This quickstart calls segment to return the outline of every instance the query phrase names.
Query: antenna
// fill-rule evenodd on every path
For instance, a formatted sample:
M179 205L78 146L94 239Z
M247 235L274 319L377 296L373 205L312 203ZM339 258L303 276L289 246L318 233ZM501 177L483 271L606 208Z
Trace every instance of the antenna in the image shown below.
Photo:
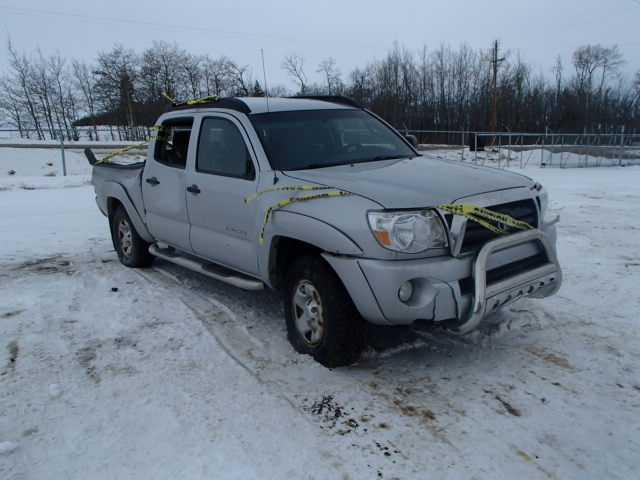
M267 112L271 111L270 110L269 99L269 95L267 81L266 71L264 57L264 51L261 47L261 55L263 72L264 84L265 99L266 99Z

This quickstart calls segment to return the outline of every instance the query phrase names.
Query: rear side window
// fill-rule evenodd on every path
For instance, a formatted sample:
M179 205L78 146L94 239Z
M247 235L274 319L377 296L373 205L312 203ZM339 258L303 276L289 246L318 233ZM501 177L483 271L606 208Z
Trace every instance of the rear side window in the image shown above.
M186 165L189 142L193 122L193 118L179 118L165 121L159 129L155 147L154 158L159 162L165 165L176 168L184 169Z
M196 164L196 170L199 172L239 178L255 179L255 171L245 142L239 130L231 121L221 118L205 118L202 123L200 132Z

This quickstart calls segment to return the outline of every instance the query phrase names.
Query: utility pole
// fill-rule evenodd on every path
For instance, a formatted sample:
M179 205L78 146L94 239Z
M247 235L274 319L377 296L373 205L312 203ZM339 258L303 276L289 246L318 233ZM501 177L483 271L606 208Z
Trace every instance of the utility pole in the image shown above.
M491 108L490 127L490 131L495 133L497 130L497 111L498 89L498 72L500 64L506 60L506 57L500 57L499 53L500 47L499 40L495 40L493 43L490 60L492 71L492 91Z

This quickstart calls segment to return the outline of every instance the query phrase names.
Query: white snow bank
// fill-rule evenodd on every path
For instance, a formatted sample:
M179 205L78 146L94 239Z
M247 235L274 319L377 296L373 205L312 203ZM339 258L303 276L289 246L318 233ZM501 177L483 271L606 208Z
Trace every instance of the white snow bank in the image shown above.
M83 186L89 184L91 179L90 175L75 175L63 177L39 177L35 176L31 177L0 177L0 191L20 189L25 190L32 190L51 189L66 188Z
M2 441L4 442L0 442L0 455L7 454L9 454L13 452L18 449L18 444L14 442L8 441Z
M17 148L2 147L0 150L0 178L9 177L29 177L44 176L48 177L59 176L63 174L61 155L60 149L52 149ZM90 166L82 151L69 149L65 151L65 158L67 171L67 175L85 175L90 173Z

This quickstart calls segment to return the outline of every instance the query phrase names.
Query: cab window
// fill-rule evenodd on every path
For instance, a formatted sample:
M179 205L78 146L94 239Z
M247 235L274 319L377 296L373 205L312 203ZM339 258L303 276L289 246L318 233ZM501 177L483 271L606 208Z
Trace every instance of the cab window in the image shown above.
M155 160L165 165L175 168L184 169L186 165L189 142L193 123L193 118L181 118L179 119L173 119L163 122L157 133L154 156Z
M196 170L199 172L246 179L255 179L255 172L251 158L245 142L238 128L229 120L222 118L205 118L202 123L200 131L196 164Z

